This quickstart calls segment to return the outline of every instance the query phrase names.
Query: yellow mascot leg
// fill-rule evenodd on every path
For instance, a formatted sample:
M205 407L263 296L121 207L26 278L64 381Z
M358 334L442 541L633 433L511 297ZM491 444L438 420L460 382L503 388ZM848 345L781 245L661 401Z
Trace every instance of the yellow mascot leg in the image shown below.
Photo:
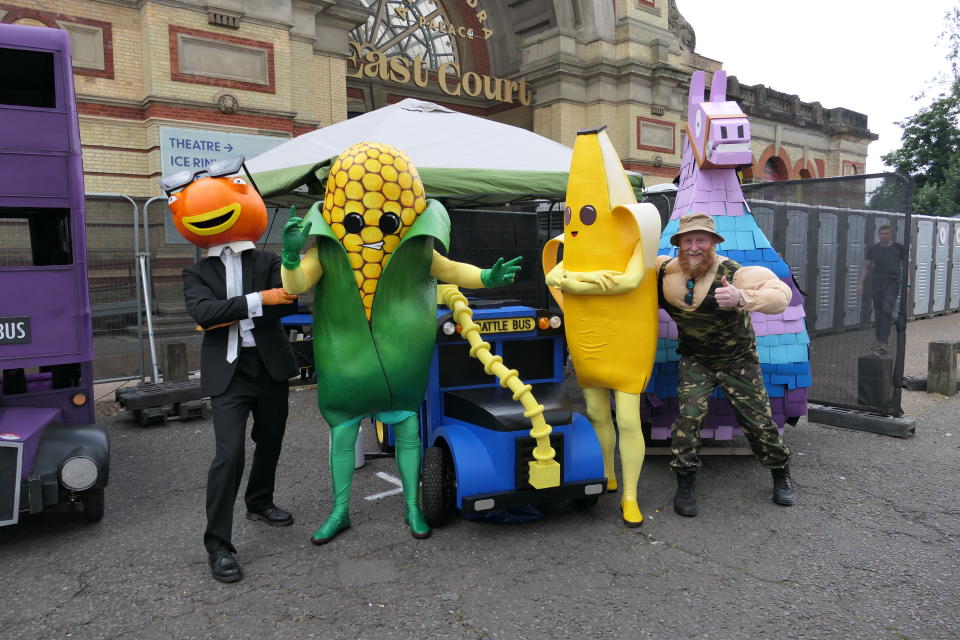
M605 475L607 479L607 492L615 492L618 486L615 473L614 460L616 441L616 433L611 412L610 393L608 389L600 388L583 388L583 392L587 407L587 415L593 426L599 441L603 458Z
M645 454L645 443L642 430L640 412L640 395L616 391L617 428L619 432L619 453L623 486L621 504L624 523L632 528L642 525L643 517L637 502L637 488Z

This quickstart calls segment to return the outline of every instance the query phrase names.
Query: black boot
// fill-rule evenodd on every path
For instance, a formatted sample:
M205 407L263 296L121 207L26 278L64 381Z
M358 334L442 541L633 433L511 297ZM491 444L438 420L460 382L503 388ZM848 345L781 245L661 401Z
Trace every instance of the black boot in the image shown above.
M785 506L790 506L794 505L796 498L796 493L790 476L789 467L785 467L781 469L771 469L774 484L772 499L774 503Z
M683 516L692 517L696 516L698 512L696 503L695 492L695 487L696 471L689 471L685 473L677 473L677 490L674 497L674 509L676 513Z

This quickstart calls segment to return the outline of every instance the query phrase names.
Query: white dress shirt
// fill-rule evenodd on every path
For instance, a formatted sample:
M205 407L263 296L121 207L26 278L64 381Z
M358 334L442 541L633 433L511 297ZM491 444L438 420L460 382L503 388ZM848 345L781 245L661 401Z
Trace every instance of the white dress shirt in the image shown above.
M243 251L256 248L252 241L234 241L213 246L207 249L208 257L219 256L225 266L226 284L226 294L228 299L242 294L243 280L241 255ZM238 343L244 347L252 347L256 345L252 332L254 326L253 318L263 316L261 295L257 292L246 294L248 317L230 326L226 358L227 362L232 362L236 359L238 352Z

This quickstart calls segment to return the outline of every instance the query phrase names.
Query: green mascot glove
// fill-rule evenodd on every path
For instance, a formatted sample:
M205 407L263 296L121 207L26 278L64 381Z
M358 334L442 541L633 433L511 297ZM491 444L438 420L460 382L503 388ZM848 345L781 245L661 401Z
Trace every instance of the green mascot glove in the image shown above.
M300 254L309 237L309 232L313 222L303 225L303 220L295 215L295 207L291 206L290 210L291 216L282 231L282 240L283 246L281 254L282 263L285 268L293 270L297 268L300 262Z
M497 259L494 265L489 269L483 269L480 274L481 280L486 288L491 288L513 283L517 272L521 270L522 255L505 262L502 257Z

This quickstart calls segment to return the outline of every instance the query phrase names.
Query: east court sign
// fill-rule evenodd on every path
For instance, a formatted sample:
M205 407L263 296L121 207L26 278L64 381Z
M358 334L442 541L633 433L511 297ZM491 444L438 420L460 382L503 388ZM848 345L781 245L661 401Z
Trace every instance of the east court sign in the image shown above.
M348 70L347 77L359 79L374 78L403 85L412 84L423 87L435 82L446 95L456 96L481 97L506 103L518 102L525 106L531 104L531 93L524 78L513 80L494 77L470 71L463 73L459 65L453 62L445 62L439 65L435 73L430 70L420 55L410 58L401 55L387 56L383 52L367 48L355 41L349 41L351 55L348 59L353 70Z

